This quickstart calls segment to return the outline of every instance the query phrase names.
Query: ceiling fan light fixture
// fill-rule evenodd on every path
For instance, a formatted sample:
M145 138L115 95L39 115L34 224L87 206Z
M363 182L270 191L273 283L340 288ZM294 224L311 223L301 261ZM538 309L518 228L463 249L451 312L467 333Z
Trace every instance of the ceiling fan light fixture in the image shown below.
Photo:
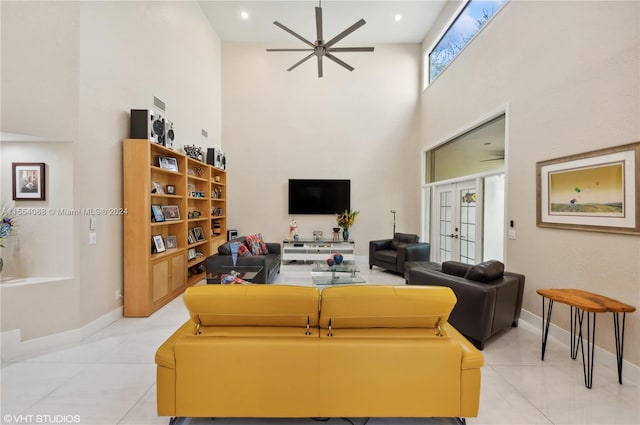
M340 41L362 26L366 24L365 20L361 19L325 43L323 32L323 23L321 2L319 2L319 7L315 7L316 27L316 41L313 43L277 21L273 24L282 29L306 44L310 48L300 49L265 49L269 52L312 52L286 70L290 71L305 62L313 56L317 56L318 78L323 78L323 66L322 59L325 57L329 59L348 70L353 72L354 68L332 54L336 52L373 52L375 47L368 47L338 48L332 46Z

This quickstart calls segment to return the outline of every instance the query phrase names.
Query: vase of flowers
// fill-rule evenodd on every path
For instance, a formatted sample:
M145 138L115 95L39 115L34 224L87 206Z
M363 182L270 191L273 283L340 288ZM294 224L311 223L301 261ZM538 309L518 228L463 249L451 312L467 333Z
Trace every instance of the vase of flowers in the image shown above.
M0 224L0 248L4 248L3 243L5 239L9 237L15 226L14 219L4 207L0 216L1 219ZM3 268L3 260L0 254L0 273Z
M342 213L335 213L337 223L339 227L343 228L343 240L348 241L349 239L349 229L354 223L359 212L360 211L354 211L346 210Z

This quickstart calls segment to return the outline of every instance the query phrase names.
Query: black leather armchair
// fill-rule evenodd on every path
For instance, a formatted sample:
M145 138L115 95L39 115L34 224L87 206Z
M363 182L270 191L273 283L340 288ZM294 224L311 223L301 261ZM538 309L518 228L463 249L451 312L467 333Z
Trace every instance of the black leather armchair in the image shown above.
M430 243L419 243L419 236L413 234L395 233L393 239L387 239L370 241L369 252L369 266L371 270L374 265L397 273L404 274L405 261L429 261L430 255Z
M482 350L487 340L501 331L517 326L521 311L522 305L525 281L525 275L504 271L504 264L498 261L488 261L474 266L452 261L447 261L442 264L441 270L429 269L421 266L409 267L406 274L407 283L411 285L426 285L447 286L453 290L457 298L457 302L453 309L449 318L449 322L478 348Z

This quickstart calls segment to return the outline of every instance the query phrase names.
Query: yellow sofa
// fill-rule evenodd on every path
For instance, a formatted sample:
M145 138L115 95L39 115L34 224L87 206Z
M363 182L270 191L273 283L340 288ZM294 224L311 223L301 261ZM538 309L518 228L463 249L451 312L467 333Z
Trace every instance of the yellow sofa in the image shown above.
M277 285L209 285L188 288L183 297L191 317L156 352L158 416L183 417L476 417L479 405L482 354L446 321L456 301L453 291L446 287L416 286L344 286L328 287L321 292L313 287Z

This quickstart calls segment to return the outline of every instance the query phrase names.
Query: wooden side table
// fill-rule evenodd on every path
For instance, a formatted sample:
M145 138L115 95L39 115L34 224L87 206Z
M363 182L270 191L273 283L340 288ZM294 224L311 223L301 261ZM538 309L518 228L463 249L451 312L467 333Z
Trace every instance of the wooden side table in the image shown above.
M614 334L616 346L616 352L619 384L622 382L623 348L626 313L634 312L636 308L617 300L593 293L576 289L540 289L536 292L542 296L542 350L541 359L544 360L547 339L553 305L554 301L569 305L571 309L571 359L576 359L579 345L581 349L585 381L585 385L589 390L592 386L595 339L596 313L612 312L614 320ZM587 312L586 336L587 348L587 358L585 363L585 355L582 326L585 312ZM548 301L548 310L545 318L545 297ZM622 325L620 326L620 313L622 313Z

